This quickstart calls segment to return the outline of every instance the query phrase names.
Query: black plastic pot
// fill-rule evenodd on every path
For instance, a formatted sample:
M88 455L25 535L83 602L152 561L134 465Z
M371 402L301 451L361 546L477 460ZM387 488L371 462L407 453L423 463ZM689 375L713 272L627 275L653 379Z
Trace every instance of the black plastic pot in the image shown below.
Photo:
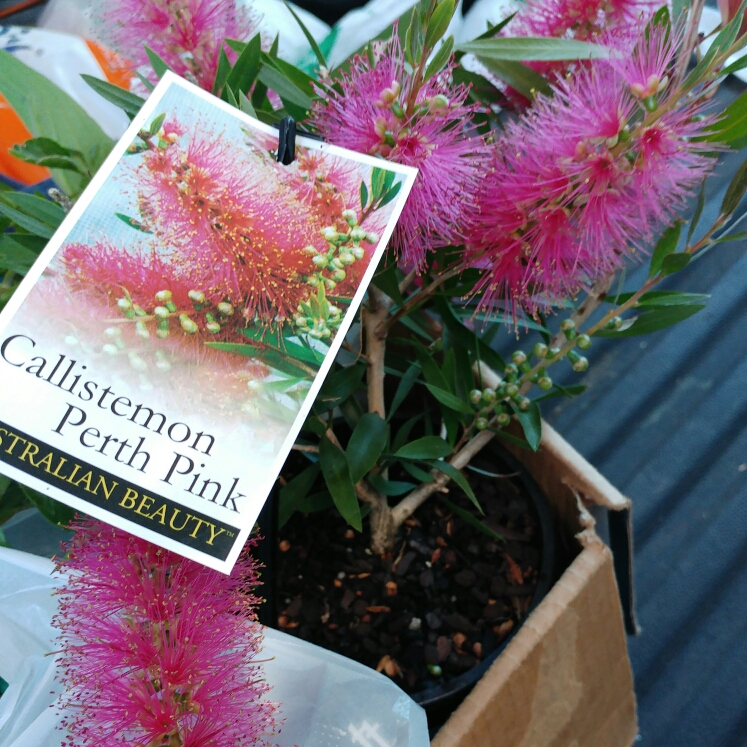
M532 611L546 595L554 582L555 556L555 540L554 521L548 500L531 477L521 465L497 443L493 442L483 453L495 452L498 460L516 474L518 479L526 490L536 516L541 538L542 553L537 585L528 610ZM501 653L518 630L520 625L488 656L478 665L463 674L444 683L412 694L411 696L426 712L430 732L433 736L465 698ZM259 611L260 622L277 630L277 618L276 595L273 583L277 549L276 532L276 502L273 494L266 504L258 520L263 537L255 554L265 567L262 573L264 584L260 591L265 600Z

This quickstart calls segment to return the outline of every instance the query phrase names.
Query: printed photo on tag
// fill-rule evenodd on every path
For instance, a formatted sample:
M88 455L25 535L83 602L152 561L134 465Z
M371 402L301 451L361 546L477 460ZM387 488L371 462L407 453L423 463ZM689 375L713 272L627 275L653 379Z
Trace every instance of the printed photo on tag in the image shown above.
M0 318L0 472L73 507L213 568L229 572L249 534L361 304L415 178L416 171L298 135L293 163L284 165L277 160L278 132L168 72L53 237Z

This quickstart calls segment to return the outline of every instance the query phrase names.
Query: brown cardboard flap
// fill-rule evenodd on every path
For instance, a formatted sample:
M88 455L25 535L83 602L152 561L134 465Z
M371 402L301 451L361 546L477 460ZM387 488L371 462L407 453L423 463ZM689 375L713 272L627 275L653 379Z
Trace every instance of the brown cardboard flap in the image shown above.
M635 701L611 553L602 542L589 545L578 555L543 601L526 621L501 655L432 742L432 747L629 747L636 735Z

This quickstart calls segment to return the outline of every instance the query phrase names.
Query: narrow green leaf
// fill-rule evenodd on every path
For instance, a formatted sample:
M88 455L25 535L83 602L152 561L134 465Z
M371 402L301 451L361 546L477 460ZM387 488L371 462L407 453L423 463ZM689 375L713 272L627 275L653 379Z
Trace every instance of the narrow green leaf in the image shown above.
M536 452L539 448L541 440L541 414L539 406L533 401L527 411L522 411L517 407L513 407L517 418L523 429L527 442L532 450Z
M322 386L314 406L316 411L328 411L339 405L343 401L352 395L360 387L365 369L365 365L351 365L343 368L327 377Z
M408 493L417 487L414 483L401 481L393 481L387 480L376 474L372 474L368 476L367 481L379 492L387 496L398 496Z
M404 461L400 464L409 474L422 483L428 483L433 482L434 478L433 475L425 471L408 461Z
M398 430L396 435L391 445L391 449L395 452L406 443L415 424L423 418L424 414L421 412L408 419Z
M458 506L441 495L440 500L447 506L449 510L458 516L469 525L493 539L501 542L505 541L503 536L491 529L468 511Z
M239 104L237 99L235 95L228 84L225 84L222 91L221 96L222 99L235 108L239 108Z
M489 428L497 437L501 438L518 447L527 450L532 450L530 444L524 439L519 438L501 429Z
M721 72L722 75L727 75L735 73L747 67L747 54L744 54L734 62L722 69Z
M747 190L747 159L740 166L731 181L726 191L721 207L721 215L729 216L736 210L745 194Z
M443 405L457 412L469 415L474 415L474 411L471 406L450 392L428 383L426 383L426 387L437 400Z
M284 0L286 7L292 15L306 38L320 66L327 68L327 62L321 50L314 37L295 12L290 4Z
M220 94L231 70L231 64L225 50L221 45L219 52L218 65L216 71L216 75L213 83L212 92L216 96Z
M426 436L406 444L398 449L394 456L401 459L423 460L438 459L449 455L452 450L447 442L437 436Z
M155 87L149 80L138 71L134 72L138 78L148 91L152 93Z
M362 531L362 518L358 501L350 474L347 460L344 453L325 436L320 442L319 461L324 478L336 506L343 518L354 528L358 531Z
M44 137L30 139L21 144L14 145L11 151L12 155L27 162L36 163L38 159L50 156L61 156L71 158L77 157L82 158L82 154L65 147L54 140Z
M457 45L456 49L465 53L471 53L484 59L523 61L544 61L590 59L609 59L611 55L609 48L594 44L568 39L548 37L501 37L472 41Z
M366 186L365 181L361 181L360 186L360 195L361 209L365 209L368 203L368 191Z
M0 547L10 548L8 547L10 547L9 543L8 543L4 533L2 527L0 527Z
M358 483L376 464L386 445L387 439L387 423L376 413L368 412L361 417L351 436L346 449L346 454L351 478L354 484Z
M43 75L33 70L5 51L0 50L0 91L34 137L48 138L71 150L80 152L87 168L92 174L96 171L110 151L114 143L80 105ZM68 196L77 196L88 182L88 178L69 171L55 169L52 174L56 182Z
M132 117L138 113L145 102L143 98L108 82L87 74L80 75L89 86L105 99L119 108Z
M25 275L37 259L38 254L30 250L14 240L15 234L4 234L0 236L0 267L17 273L20 275Z
M0 201L6 203L10 204L10 206L23 212L30 217L36 218L54 230L60 225L66 214L64 210L56 203L38 195L19 192L6 192L0 197Z
M566 397L570 399L583 393L587 389L587 385L572 385L567 387L555 384L552 390L541 396L537 397L534 401L539 403L540 402L549 399L561 397Z
M438 4L428 20L425 38L425 45L428 50L432 49L437 41L444 35L450 23L455 10L455 4L454 0L441 0Z
M311 98L305 93L298 88L286 77L274 68L265 65L261 69L258 75L258 80L278 95L282 99L284 104L299 107L302 111L301 119L305 118L305 114L310 108L312 104Z
M167 70L172 70L168 64L155 52L145 45L145 50L152 68L159 79L160 80Z
M0 212L8 217L17 225L35 235L48 239L54 234L54 230L49 225L29 216L0 202Z
M146 233L151 233L141 222L136 219L119 212L115 212L115 216L130 227L141 232Z
M631 326L620 330L600 330L593 334L596 337L622 338L651 333L671 326L692 316L699 311L705 308L705 304L687 304L689 305L664 307L643 312L637 317Z
M718 120L713 126L705 139L711 142L717 142L730 143L741 138L747 134L747 92L744 92L723 111Z
M670 306L677 306L697 304L701 304L707 301L711 297L707 294L693 293L670 290L657 290L653 291L649 291L639 298L634 308L656 308ZM621 293L617 298L616 303L622 304L629 300L633 294L632 292ZM614 299L611 297L605 300L611 303Z
M226 80L226 84L235 92L239 92L246 94L251 88L255 81L260 69L261 43L260 35L256 34L245 46L237 59Z
M454 46L454 38L451 34L443 42L428 64L424 74L424 81L428 80L442 70L449 60L453 52Z
M19 483L19 486L28 500L33 503L45 519L60 527L68 528L75 515L75 510L61 503Z
M278 494L278 524L279 528L283 527L293 514L301 500L307 496L320 472L320 467L318 463L315 463L306 468L283 487Z
M239 104L241 111L256 119L257 118L257 114L254 108L249 100L245 94L239 91Z
M467 479L462 473L451 464L442 460L436 460L430 463L433 468L443 472L459 486L470 499L480 513L484 515L484 512Z
M528 99L533 100L537 93L552 95L552 89L548 81L540 74L518 61L500 60L478 57L481 63L504 82Z
M681 223L677 222L666 229L657 243L654 249L651 260L649 274L649 278L652 278L660 272L662 262L664 257L674 252L679 242L681 231Z
M687 237L687 243L689 243L700 219L705 205L705 181L704 179L700 189L695 209L689 225Z
M662 277L669 275L681 270L688 265L692 257L692 255L684 253L672 253L663 257L661 264L660 273Z
M405 301L399 289L399 282L397 274L397 266L395 262L390 262L384 269L380 270L374 275L373 282L374 286L383 291L386 295L400 305ZM361 183L362 189L366 186Z

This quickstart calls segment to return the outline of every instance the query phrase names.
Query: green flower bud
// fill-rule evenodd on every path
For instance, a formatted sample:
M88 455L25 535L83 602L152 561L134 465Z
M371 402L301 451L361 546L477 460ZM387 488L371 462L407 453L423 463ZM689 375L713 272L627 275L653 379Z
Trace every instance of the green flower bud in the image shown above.
M156 301L164 304L172 300L172 292L168 290L161 290L156 293L155 296Z
M102 351L107 354L113 356L118 354L119 350L115 345L111 344L106 344L102 347Z
M67 335L64 339L65 344L71 347L75 347L80 343L77 337L73 335Z
M150 337L150 333L146 326L143 322L137 322L135 326L136 333L143 339L147 339Z
M156 336L160 339L166 339L169 335L169 323L166 319L158 322L158 327L156 332Z
M352 249L352 253L356 260L360 260L364 258L365 254L365 252L361 247L357 246Z
M337 284L335 281L329 278L325 278L324 281L325 288L329 291L331 291L335 289Z
M575 329L575 322L571 319L566 319L561 322L560 328L563 332L567 332Z
M582 372L587 370L589 364L587 358L583 357L584 356L579 356L577 360L572 363L573 370L577 372Z
M337 282L343 282L346 278L346 274L345 270L341 269L336 269L332 274L333 279Z
M184 315L180 320L181 328L188 334L194 334L198 332L198 325L191 319L188 316Z
M549 347L546 357L546 359L550 360L555 358L556 357L560 354L560 348L554 347L550 348Z
M439 665L435 664L427 664L427 668L430 674L435 677L440 677L442 674L442 669Z
M338 237L338 232L334 226L327 226L322 229L321 233L325 240L331 243L335 242Z
M317 255L312 258L313 264L321 269L325 269L328 265L328 261L326 256L321 255Z
M350 251L345 251L340 254L338 259L342 264L344 266L348 266L353 264L356 260L355 256Z
M221 302L217 305L217 309L223 316L231 316L234 312L234 308L232 304L228 302Z
M347 210L343 210L341 214L343 218L348 224L351 227L358 225L358 217L355 211L350 209L345 209Z
M121 329L118 327L109 327L104 330L104 335L108 338L113 340L121 337Z
M308 245L301 251L304 253L312 256L317 254L318 253L316 248L312 245Z
M519 350L513 353L511 357L514 364L518 366L526 362L527 358L526 354L523 351Z
M505 427L509 425L511 421L511 416L507 413L503 411L497 414L497 422L501 427Z
M496 400L496 393L493 389L489 388L485 388L481 393L482 399L485 403L490 404Z
M474 388L469 394L469 399L472 404L477 405L481 403L482 399L482 392Z
M310 276L306 279L306 283L312 287L316 287L318 286L320 282L318 277L313 275L311 276Z
M354 242L358 243L365 240L367 236L367 232L362 229L355 227L350 233L350 239Z
M206 299L205 293L201 291L197 290L191 290L188 292L188 296L191 301L196 304L204 304Z
M526 397L520 397L517 403L519 410L523 412L527 411L531 405L531 401Z
M551 378L547 376L543 376L538 379L537 384L540 389L544 391L548 391L553 387L553 383Z
M434 113L438 112L442 112L446 111L449 107L449 101L447 97L442 94L438 94L430 99L429 104L429 110Z
M132 304L130 300L126 298L122 298L117 301L117 305L120 310L126 312L132 309Z
M147 312L144 311L139 305L135 304L134 303L133 308L134 312L136 316L147 316Z
M401 106L395 101L391 105L391 110L394 115L399 119L404 118L405 114Z
M217 322L213 321L209 322L205 325L207 331L213 334L217 334L221 329L221 325Z
M577 337L576 343L579 348L583 350L588 350L591 346L592 342L590 336L583 334Z
M483 417L478 417L475 423L476 430L485 430L488 426L488 422L487 418Z
M516 375L518 372L518 368L516 365L512 364L507 364L504 370L504 372L507 376L510 375Z
M334 257L331 262L332 266L336 269L342 269L343 265L343 264L339 257Z
M163 359L159 359L156 364L156 368L161 371L166 372L172 369L171 363L167 360Z
M170 315L169 310L163 306L157 306L154 310L154 314L157 318L162 320L167 319Z
M519 392L519 386L514 383L509 383L506 387L505 392L508 397L512 398L516 396Z
M533 355L538 358L542 359L546 357L548 349L547 345L541 342L535 344L533 351Z
M130 353L129 358L131 367L140 372L146 371L148 367L146 362L135 353Z
M379 235L374 232L370 232L366 234L366 241L371 244L377 244L379 241Z

